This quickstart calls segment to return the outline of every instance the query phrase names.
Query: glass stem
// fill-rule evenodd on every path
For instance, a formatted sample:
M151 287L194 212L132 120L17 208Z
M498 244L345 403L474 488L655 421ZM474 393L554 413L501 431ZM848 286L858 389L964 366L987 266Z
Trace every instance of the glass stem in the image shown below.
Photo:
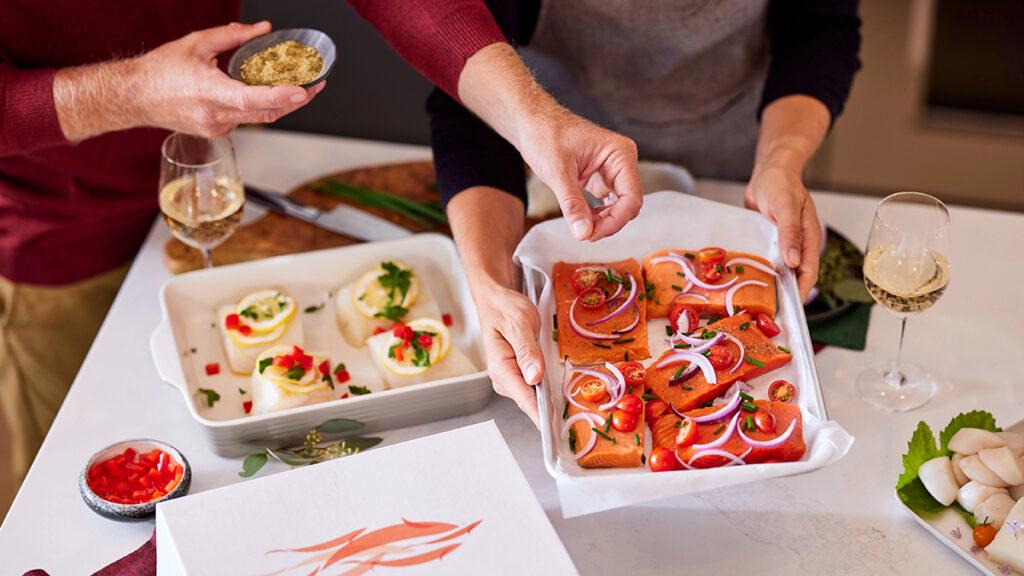
M201 249L203 261L203 266L208 269L214 267L212 256L212 250L207 248Z
M890 386L897 387L902 386L904 382L904 377L900 368L907 318L905 315L900 321L900 326L897 353L893 364L890 370L885 377L886 381Z

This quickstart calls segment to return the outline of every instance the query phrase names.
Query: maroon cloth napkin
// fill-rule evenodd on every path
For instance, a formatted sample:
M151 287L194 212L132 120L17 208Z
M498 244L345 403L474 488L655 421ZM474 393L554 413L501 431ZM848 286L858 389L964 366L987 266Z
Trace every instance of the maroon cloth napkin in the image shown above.
M155 529L148 541L132 552L96 572L93 576L156 576L156 537ZM50 576L45 570L35 569L25 573L24 576Z

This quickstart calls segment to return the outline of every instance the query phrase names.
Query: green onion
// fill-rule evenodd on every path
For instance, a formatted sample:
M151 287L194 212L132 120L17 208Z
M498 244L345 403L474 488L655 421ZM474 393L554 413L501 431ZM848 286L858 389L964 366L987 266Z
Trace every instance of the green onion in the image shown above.
M753 397L743 392L738 393L743 400L752 401Z
M683 278L686 278L685 274L681 272L676 272L676 275Z
M646 392L642 395L642 397L645 401L658 400L659 398L657 395Z
M600 348L607 349L611 349L611 346L598 342L592 342L592 346L593 345Z
M646 456L642 454L641 456L641 460L642 466L646 464Z
M717 436L718 435L726 428L726 424L722 424L712 433Z
M673 346L673 348L678 349L686 349L691 348L691 344L682 343L678 343Z
M748 329L750 325L750 322L748 321L746 322L745 322L739 326L739 330L744 331Z
M760 368L764 368L765 367L765 363L759 360L752 358L749 356L745 356L745 361L750 364L754 365Z
M612 415L610 412L607 417L606 421L604 425L604 432L608 432L611 426L612 420Z
M787 354L791 354L791 353L790 349L789 349L784 346L778 346L778 349L782 351Z
M627 362L629 361L629 351L627 350L624 354L624 361Z
M332 178L310 185L311 189L351 202L365 206L383 209L403 216L415 222L423 228L435 228L431 220L444 225L448 224L447 218L441 210L430 205L379 191L363 188L342 182Z
M674 374L672 378L672 380L674 380L680 377L685 369L688 367L688 364L683 364L685 365L680 365L676 372Z
M747 415L745 421L746 428L748 431L752 431L755 429L754 420L752 416L751 415Z
M610 283L610 282L614 281L612 279L612 273L610 268L605 268L605 273L606 281Z
M641 443L638 433L634 433L634 439L637 446L639 446Z
M671 325L667 325L665 328L666 334L667 336L671 337L675 332Z
M695 259L696 256L692 253L687 252L687 253L684 254L685 257L692 260Z
M576 442L577 438L574 428L569 428L569 442L570 448L573 453L576 453Z
M701 404L701 407L709 407L713 406L714 401L712 399Z
M680 286L673 284L670 287L674 290L678 292L682 292L682 288Z
M751 402L745 401L741 403L741 409L750 412L754 412L758 409L757 405Z
M627 338L623 338L613 341L613 344L621 344L633 342L636 339L633 337L629 337Z
M552 330L552 339L554 342L558 342L558 330L556 329L554 330Z
M616 444L616 440L608 435L597 428L592 426L592 430L601 437L613 443L614 444Z

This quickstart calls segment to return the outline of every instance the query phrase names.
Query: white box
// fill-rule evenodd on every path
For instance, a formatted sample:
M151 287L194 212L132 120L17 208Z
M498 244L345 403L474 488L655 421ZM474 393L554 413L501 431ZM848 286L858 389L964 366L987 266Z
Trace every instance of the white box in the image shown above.
M453 241L439 234L420 234L406 238L277 257L183 274L166 282L161 292L162 321L151 336L151 350L160 378L181 390L188 409L216 453L226 456L238 456L270 446L299 444L308 430L332 418L351 418L367 424L360 433L403 427L483 410L493 394L480 339L479 322ZM431 289L441 311L452 315L452 344L461 348L480 370L472 374L385 391L369 356L347 345L337 324L334 299L327 296L384 260L397 259L411 266ZM345 360L353 380L347 384L368 384L374 393L258 415L245 415L238 388L248 388L249 376L236 376L228 370L215 315L217 308L257 289L280 287L296 299L298 310L292 322L303 322L304 349L329 353L334 362ZM221 398L212 408L197 400L196 392L201 386L219 391ZM211 377L204 373L205 363L220 362L221 373ZM302 309L323 304L318 312L306 314Z
M205 492L158 504L156 519L158 576L249 574L305 575L335 558L334 563L316 573L326 576L338 576L360 568L378 576L414 574L536 574L569 575L578 573L494 424L490 421L353 456ZM442 558L413 563L440 554Z

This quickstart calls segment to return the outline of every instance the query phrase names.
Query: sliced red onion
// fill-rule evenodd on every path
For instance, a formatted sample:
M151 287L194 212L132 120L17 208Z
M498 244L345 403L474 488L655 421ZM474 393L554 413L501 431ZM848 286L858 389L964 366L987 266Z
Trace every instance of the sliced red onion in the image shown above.
M617 283L617 288L615 292L605 300L610 301L608 302L615 300L621 293L623 289L623 285L621 283Z
M724 340L727 336L724 332L720 332L713 337L713 338L705 340L699 339L695 339L699 344L691 344L691 348L681 349L675 349L676 353L681 352L697 353L702 352ZM690 344L690 338L685 339L681 338L680 339ZM675 345L671 338L669 338L669 343ZM662 367L660 364L655 367Z
M588 330L580 325L576 320L574 313L575 307L578 301L578 296L571 304L569 312L569 319L572 329L579 335L589 339L606 340L612 340L620 338L618 334L604 334Z
M713 285L702 281L697 277L684 257L671 252L663 256L651 259L648 264L654 265L666 262L672 262L678 264L686 278L692 284L708 290L719 290L728 287L737 281L739 277L734 277L727 282L717 285Z
M738 391L729 402L724 405L721 409L711 413L693 417L694 420L699 423L707 423L722 419L730 414L739 407L742 400Z
M605 411L615 406L625 393L626 387L625 379L622 373L614 364L605 362L605 368L609 370L614 378L617 385L612 389L614 390L611 394L611 400L608 402L599 406L598 409L601 411Z
M745 359L745 347L741 340L730 334L723 332L725 338L737 345L739 350L738 359L734 366L730 369L730 373L735 372L743 363Z
M610 391L613 384L612 380L610 376L601 372L587 369L572 369L570 366L568 369L575 373L575 376L567 378L566 383L563 387L563 396L572 404L581 410L588 411L591 409L580 404L574 400L570 391L575 384L578 383L583 376L590 376L595 377L603 381Z
M698 352L694 352L690 350L679 350L672 355L662 360L656 364L657 369L679 361L685 361L691 363L696 363L701 369L708 384L717 384L717 378L714 368L706 357Z
M744 381L737 381L738 386L741 390L750 392L749 391L753 390L754 387L748 383Z
M708 456L720 456L729 460L729 462L720 467L726 467L736 465L746 465L744 458L753 450L749 447L745 452L738 456L724 450L716 449L711 449L702 451L695 454L690 458L688 462L683 462L678 457L678 450L676 454L677 459L682 466L689 470L697 469L692 466L693 462L701 458Z
M634 321L625 327L612 331L616 334L624 334L629 332L636 328L639 323L640 319L640 314L636 302L634 302L633 308L635 315Z
M728 290L725 297L725 305L727 313L730 317L735 315L733 304L732 304L735 293L741 288L748 285L755 285L763 287L767 287L767 283L754 280L748 280L737 284Z
M740 414L737 412L729 423L724 431L720 434L718 438L711 442L703 444L693 444L692 447L695 450L700 451L717 448L725 444L731 437L737 426L738 419Z
M669 338L670 341L674 339L679 340L688 344L692 346L698 346L704 344L708 340L697 337L685 335L677 332L676 334Z
M790 424L786 431L774 439L764 441L760 441L749 438L746 434L743 433L742 428L739 429L739 435L747 444L753 447L764 448L769 448L777 446L785 442L792 434L795 429L796 423L795 418Z
M637 284L632 274L626 274L631 286L629 294L623 303L617 308L602 318L587 323L588 326L593 326L607 321L619 315L635 302L638 293ZM620 290L623 285L620 284Z
M688 290L691 284L687 284L689 285L682 291L676 294L671 300L672 301L686 297L690 297L701 300L701 301L706 303L710 300L705 296L698 293L689 293Z
M747 266L754 268L771 275L771 276L778 277L778 273L771 268L761 263L751 259L742 257L738 257L730 260L725 264L726 267L730 267L736 264Z

